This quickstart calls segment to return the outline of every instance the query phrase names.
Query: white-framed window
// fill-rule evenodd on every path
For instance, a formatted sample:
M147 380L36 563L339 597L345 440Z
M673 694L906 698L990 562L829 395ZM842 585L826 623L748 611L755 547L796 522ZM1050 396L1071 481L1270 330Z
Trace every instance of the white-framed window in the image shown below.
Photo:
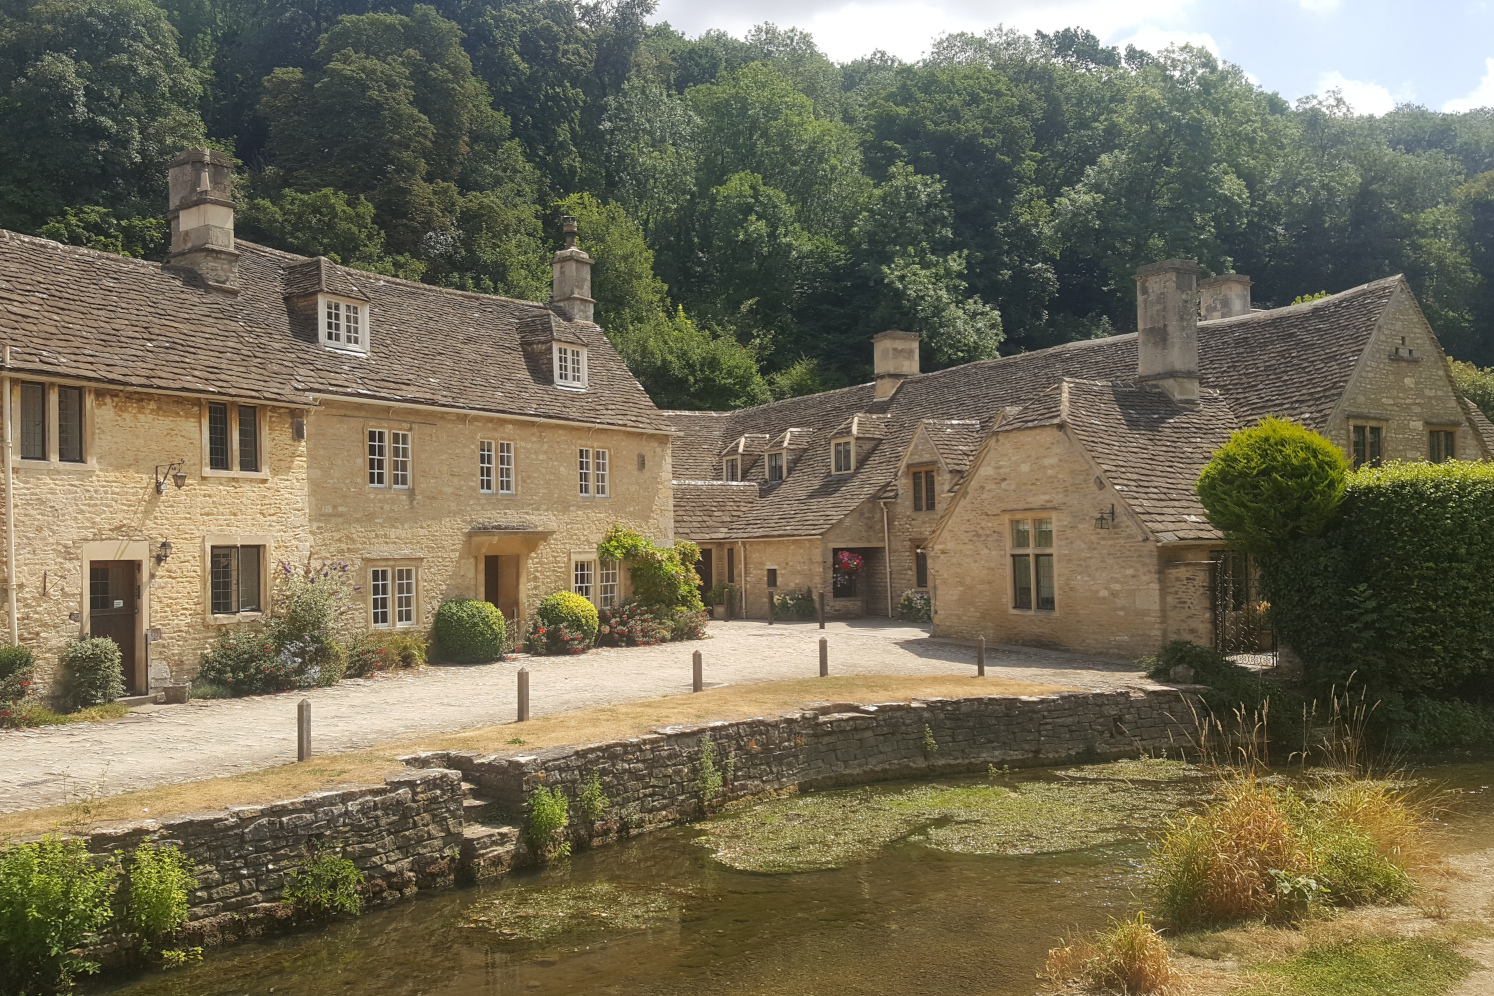
M478 467L478 475L479 491L484 494L494 493L495 487L495 460L494 443L489 440L479 440L478 449L479 462Z
M1056 609L1054 562L1054 530L1052 517L1035 517L1010 518L1010 552L1012 587L1012 609L1017 610L1052 611Z
M848 439L833 441L833 474L851 473L854 469L853 441Z
M583 497L592 497L592 451L588 448L578 448L578 494Z
M785 474L786 456L785 451L771 451L767 455L767 480L771 482L784 480Z
M596 498L609 498L609 451L605 449L596 449L593 453L594 491Z
M740 458L734 457L725 459L724 470L724 479L729 482L737 482L741 480L740 462Z
M416 615L416 584L415 569L411 567L395 568L395 625L400 626L414 626Z
M573 564L573 592L590 600L594 598L596 567L596 562L592 560L575 560Z
M618 561L612 560L600 562L599 572L598 608L614 607L618 602L619 592L620 566Z
M502 494L515 494L515 456L514 443L509 441L499 441L498 446L498 491Z
M366 352L368 348L368 308L367 303L322 295L319 299L321 341L329 347Z
M409 489L411 485L411 462L412 456L411 433L407 431L391 431L389 435L390 445L390 479L391 487L397 489Z
M388 431L381 429L368 429L367 436L368 486L373 487L385 487L387 483L388 441Z
M393 568L373 568L370 572L370 622L375 627L388 627L391 622L391 577Z
M584 347L560 343L554 343L554 360L555 382L558 386L573 387L585 387L587 382L587 368L586 351Z

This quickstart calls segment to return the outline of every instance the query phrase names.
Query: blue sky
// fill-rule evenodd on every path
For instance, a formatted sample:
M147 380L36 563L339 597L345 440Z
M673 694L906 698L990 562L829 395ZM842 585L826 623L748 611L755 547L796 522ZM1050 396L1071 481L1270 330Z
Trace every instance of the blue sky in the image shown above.
M867 0L661 0L657 16L690 35L716 27L739 35L763 20L811 31L820 47L836 61L847 61L879 47L908 60L917 59L941 33L965 30L979 32L999 24L1026 31L1082 25L1109 43L1158 49L1173 41L1201 44L1245 69L1260 85L1289 99L1338 87L1360 113L1381 113L1404 101L1454 111L1494 104L1494 1L1429 0L1419 3L1378 0L1270 0L1232 3L1188 0Z

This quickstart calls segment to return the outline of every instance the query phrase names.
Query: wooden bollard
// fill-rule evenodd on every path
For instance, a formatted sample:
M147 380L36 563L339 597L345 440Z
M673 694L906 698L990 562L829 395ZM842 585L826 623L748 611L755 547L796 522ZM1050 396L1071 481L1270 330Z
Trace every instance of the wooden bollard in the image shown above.
M977 651L977 676L985 677L985 665L986 643L983 634L979 639Z
M517 674L517 722L527 721L529 717L529 672L527 668L520 668Z
M703 661L701 651L695 650L692 656L692 670L693 674L692 687L693 692L701 692L703 689Z
M307 761L312 755L311 741L311 703L309 699L303 698L298 705L298 732L298 761Z
M768 593L768 599L767 603L768 611L768 625L775 625L775 597L774 593L771 589Z
M819 640L819 672L821 677L825 677L829 675L828 664L828 646L826 637L821 637Z
M818 627L823 630L825 627L825 596L822 589L817 593L818 597Z

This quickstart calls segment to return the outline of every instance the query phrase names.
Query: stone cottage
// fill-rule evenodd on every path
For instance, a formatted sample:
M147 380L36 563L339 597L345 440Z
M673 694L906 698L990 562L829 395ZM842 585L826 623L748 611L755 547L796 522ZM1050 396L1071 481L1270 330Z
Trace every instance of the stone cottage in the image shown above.
M1234 273L1199 281L1197 265L1174 259L1138 271L1138 333L1082 342L920 374L916 338L896 331L874 340L876 382L732 413L669 413L685 434L676 444L675 514L678 532L711 552L700 565L703 581L737 583L748 615L763 616L768 592L802 587L827 591L827 613L889 615L905 589L932 596L934 634L1134 656L1177 637L1245 649L1269 645L1250 586L1250 565L1227 553L1192 492L1198 471L1232 430L1271 414L1292 417L1336 441L1354 461L1484 459L1494 455L1494 425L1454 393L1443 353L1403 278L1388 278L1311 303L1261 312L1250 307L1250 280ZM856 552L863 566L853 575L835 569L841 550Z
M667 540L672 534L669 426L592 320L588 255L575 245L574 229L554 259L555 291L548 305L443 289L284 253L234 239L230 162L215 151L191 150L170 167L172 250L165 266L0 231L0 316L6 461L6 603L11 639L34 647L45 669L68 637L107 634L123 647L130 690L138 693L194 671L202 649L226 628L263 619L277 565L345 561L358 584L358 625L372 629L426 627L440 602L454 596L485 598L520 622L544 594L574 589L601 605L627 594L618 565L596 563L596 543L615 521Z

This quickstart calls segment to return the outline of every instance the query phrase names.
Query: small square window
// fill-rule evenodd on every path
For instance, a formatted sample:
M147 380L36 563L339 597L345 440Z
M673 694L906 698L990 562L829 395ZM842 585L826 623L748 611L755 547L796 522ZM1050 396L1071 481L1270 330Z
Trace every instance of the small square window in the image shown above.
M740 458L729 458L725 460L724 471L724 477L727 482L737 482L741 480L740 463Z
M586 350L582 347L556 343L554 349L554 361L555 383L560 386L575 387L584 387L586 383Z
M261 610L261 571L264 547L260 546L215 546L210 549L211 612L216 615L256 612Z
M854 468L853 453L852 448L853 444L851 440L838 440L833 443L833 472L837 474L853 472Z
M368 307L360 302L323 297L321 307L321 341L326 345L336 348L366 351L368 343Z
M781 451L774 451L767 454L767 480L773 482L785 480L785 453Z

